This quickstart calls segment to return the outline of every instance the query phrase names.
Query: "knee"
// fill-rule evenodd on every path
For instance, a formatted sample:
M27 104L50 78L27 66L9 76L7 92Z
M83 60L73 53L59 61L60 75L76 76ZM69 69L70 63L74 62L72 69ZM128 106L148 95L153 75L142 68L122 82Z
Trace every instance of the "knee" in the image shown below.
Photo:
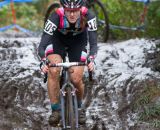
M60 69L56 68L50 68L48 73L48 77L53 79L57 79L59 77Z
M82 83L82 78L78 77L72 77L72 79L71 80L74 85L78 85Z

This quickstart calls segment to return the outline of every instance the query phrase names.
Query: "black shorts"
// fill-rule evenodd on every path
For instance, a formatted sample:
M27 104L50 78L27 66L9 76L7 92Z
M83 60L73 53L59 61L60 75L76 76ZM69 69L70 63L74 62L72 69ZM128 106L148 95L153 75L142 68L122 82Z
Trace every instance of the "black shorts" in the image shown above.
M70 63L71 62L81 62L79 61L85 62L87 57L87 37L86 33L81 33L83 34L79 34L75 36L66 37L65 35L59 34L55 35L53 39L53 43L47 46L46 51L45 49L45 53L46 57L51 54L58 54L63 58L65 54L66 49L67 47L67 51Z

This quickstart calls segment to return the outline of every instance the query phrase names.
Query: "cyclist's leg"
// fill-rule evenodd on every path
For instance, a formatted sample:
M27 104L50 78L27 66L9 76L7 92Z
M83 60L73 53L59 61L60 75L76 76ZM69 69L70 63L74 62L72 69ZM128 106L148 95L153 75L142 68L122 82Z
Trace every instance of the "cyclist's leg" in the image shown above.
M53 67L49 68L48 77L48 92L50 100L52 104L55 104L59 102L59 78L60 68L51 68ZM58 63L62 62L62 59L60 55L56 54L50 54L52 55L48 55L47 57L49 61L53 64L54 63Z
M59 82L59 78L60 68L49 68L48 75L48 83L47 81L48 89L48 94L50 99L52 111L52 113L49 119L49 124L53 126L55 126L59 123L60 117L60 111L59 96L59 89L60 91ZM62 61L61 56L56 54L52 54L47 56L48 60L52 63L58 63Z
M83 75L84 67L80 66L82 67L74 67L70 68L73 69L73 73L71 73L71 80L73 84L74 84L78 91L77 92L78 108L78 109L79 121L78 119L79 124L84 125L86 121L86 118L85 111L82 107L82 103L84 92L84 85L82 79Z
M50 116L49 121L50 125L55 125L59 122L60 118L60 114L59 109L60 111L59 98L59 91L60 89L59 84L59 80L60 68L54 68L50 67L49 69L48 76L48 83L47 81L48 89L48 94L50 99L52 111L52 115ZM53 44L49 45L46 49L45 54L46 52L46 56L51 63L58 63L62 62L62 58L64 51L64 47L62 43L60 42L59 41L57 37L55 40L54 38Z
M82 67L74 67L70 68L73 69L71 71L72 73L70 75L72 83L74 84L77 89L77 95L78 103L78 107L81 107L82 102L84 93L84 84L82 80L83 77L84 67L80 66Z

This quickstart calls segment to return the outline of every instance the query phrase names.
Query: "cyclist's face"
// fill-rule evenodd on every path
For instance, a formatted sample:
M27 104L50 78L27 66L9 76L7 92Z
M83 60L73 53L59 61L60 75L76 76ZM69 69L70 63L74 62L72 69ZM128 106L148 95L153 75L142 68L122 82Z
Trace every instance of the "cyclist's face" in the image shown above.
M75 23L80 16L80 10L65 10L65 14L67 18L70 23Z

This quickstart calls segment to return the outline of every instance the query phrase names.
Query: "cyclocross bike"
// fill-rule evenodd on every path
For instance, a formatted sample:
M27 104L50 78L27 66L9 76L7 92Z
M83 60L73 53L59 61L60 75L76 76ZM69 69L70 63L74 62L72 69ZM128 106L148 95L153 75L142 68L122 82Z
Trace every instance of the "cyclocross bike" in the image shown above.
M67 56L64 57L63 63L51 64L50 63L49 67L62 67L60 83L60 95L61 113L61 119L60 124L61 128L57 129L64 130L80 130L80 128L78 122L78 109L77 98L76 91L77 91L73 84L71 83L69 75L70 72L68 71L70 67L75 66L84 66L87 64L84 62L66 62L67 60ZM92 80L92 73L89 73L89 79Z
M140 14L139 26L129 27L130 26L116 25L111 25L110 23L110 28L114 30L115 29L124 30L139 31L144 31L146 27L147 22L147 18L148 6L150 2L150 0L128 0L134 2L139 2L144 4L143 11L141 15Z
M105 8L104 4L99 0L83 0L85 1L85 5L83 6L85 6L94 13L97 18L97 22L98 30L97 29L98 36L98 40L101 42L106 42L108 40L109 34L109 22L107 10ZM50 5L47 10L46 12L44 21L46 22L51 13L55 11L56 9L60 7L60 3L56 1L51 4Z

